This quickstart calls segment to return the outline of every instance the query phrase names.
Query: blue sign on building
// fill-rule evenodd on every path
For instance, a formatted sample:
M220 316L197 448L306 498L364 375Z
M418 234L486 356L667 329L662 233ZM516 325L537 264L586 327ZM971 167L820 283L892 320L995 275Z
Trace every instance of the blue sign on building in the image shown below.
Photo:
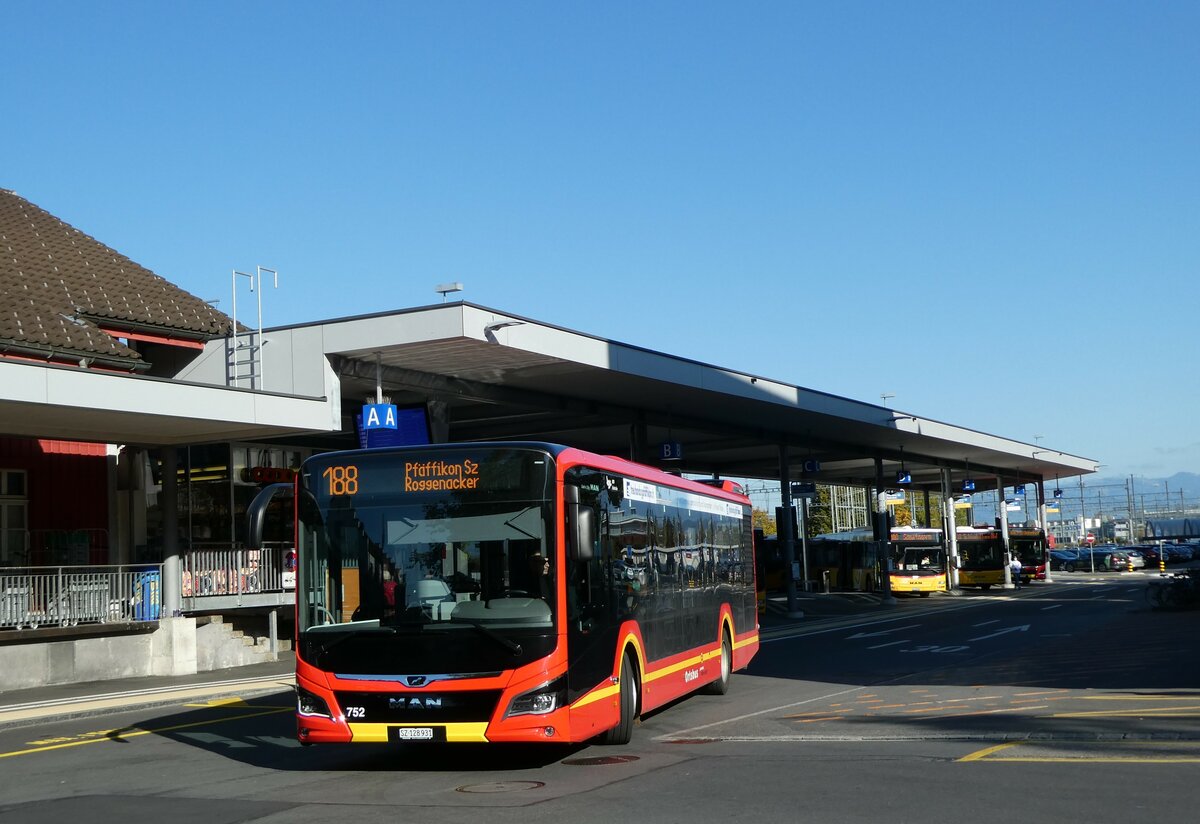
M679 442L664 442L660 444L660 452L659 456L661 460L681 460L683 456L682 444Z
M363 428L367 430L380 429L397 429L397 407L393 404L381 404L364 404L362 412Z
M431 442L426 411L423 407L401 408L388 404L368 404L363 407L362 414L356 417L357 431L360 448L377 448L381 447L429 444ZM391 411L391 426L387 425L389 407ZM374 408L375 414L370 414Z

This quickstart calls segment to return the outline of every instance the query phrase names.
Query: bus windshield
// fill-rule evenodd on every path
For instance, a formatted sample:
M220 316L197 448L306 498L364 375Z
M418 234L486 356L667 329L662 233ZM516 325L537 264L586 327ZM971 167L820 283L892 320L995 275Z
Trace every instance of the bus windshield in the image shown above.
M901 546L894 550L897 562L896 567L899 571L908 572L945 573L945 554L941 546Z
M1044 564L1046 557L1046 551L1044 539L1039 536L1031 537L1010 534L1010 548L1013 554L1021 560L1024 565Z
M549 454L527 449L479 447L429 454L406 452L402 461L387 451L346 453L309 459L303 470L298 549L301 574L298 584L299 628L302 638L360 633L477 630L503 646L511 635L548 634L555 626L556 600L553 596L556 560L552 539L553 471Z

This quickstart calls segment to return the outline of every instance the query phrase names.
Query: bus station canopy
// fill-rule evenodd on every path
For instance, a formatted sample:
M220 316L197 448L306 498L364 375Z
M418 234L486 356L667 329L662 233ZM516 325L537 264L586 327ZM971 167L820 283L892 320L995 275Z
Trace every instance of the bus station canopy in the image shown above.
M266 351L279 362L266 361L266 374L287 377L286 385L268 384L267 389L313 395L319 378L300 367L300 354L320 351L338 377L345 416L375 399L377 387L397 406L428 406L436 440L546 440L659 465L670 470L727 477L780 478L781 450L786 452L790 478L837 484L875 486L877 457L886 486L892 486L901 467L911 475L911 488L939 489L941 468L950 469L953 484L971 478L980 490L995 487L999 475L1006 485L1096 472L1096 461L908 413L583 333L462 301L406 310L268 329ZM678 444L678 456L663 461L664 445Z

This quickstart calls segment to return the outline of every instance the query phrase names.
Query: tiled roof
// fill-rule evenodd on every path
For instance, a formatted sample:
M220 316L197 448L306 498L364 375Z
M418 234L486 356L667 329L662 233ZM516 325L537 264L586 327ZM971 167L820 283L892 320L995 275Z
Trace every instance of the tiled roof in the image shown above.
M9 190L0 189L0 352L29 349L61 352L65 356L98 357L136 367L141 360L140 354L101 331L100 327L203 341L227 334L232 320L208 304Z

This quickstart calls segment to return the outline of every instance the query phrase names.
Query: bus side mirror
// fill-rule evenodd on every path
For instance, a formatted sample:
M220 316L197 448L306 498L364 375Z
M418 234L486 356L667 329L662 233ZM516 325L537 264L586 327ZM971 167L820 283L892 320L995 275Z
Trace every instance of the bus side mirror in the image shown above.
M564 499L567 517L567 531L568 551L571 558L576 561L590 561L594 555L593 549L597 533L596 529L595 512L590 506L580 503L578 487L564 485Z
M266 514L269 506L276 496L285 493L291 495L294 491L294 484L287 482L269 484L261 490L253 500L247 510L247 531L246 544L247 548L258 549L262 547Z

